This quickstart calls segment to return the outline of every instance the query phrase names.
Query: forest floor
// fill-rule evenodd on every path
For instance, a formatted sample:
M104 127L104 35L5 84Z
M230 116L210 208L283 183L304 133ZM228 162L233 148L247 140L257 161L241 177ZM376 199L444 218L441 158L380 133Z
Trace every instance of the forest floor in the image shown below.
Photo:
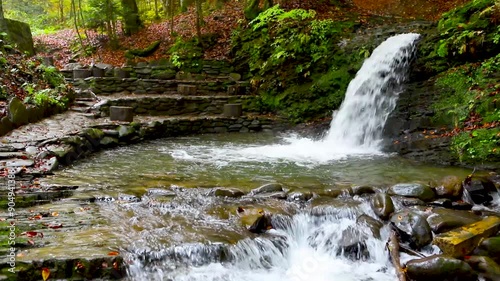
M50 55L54 57L56 66L61 67L70 62L76 61L86 65L99 62L119 66L124 65L126 61L125 52L130 49L144 49L152 43L158 40L162 41L158 50L152 55L140 60L151 61L168 56L168 50L175 41L176 37L171 36L170 20L165 19L162 21L146 25L141 31L131 36L125 36L120 31L119 35L120 48L114 49L109 46L106 36L96 30L86 30L86 44L95 47L95 52L89 56L76 56L72 50L77 44L77 35L74 29L65 29L54 33L35 37L35 42L39 55L44 56ZM442 13L469 1L465 0L436 1L430 0L379 0L375 1L359 0L352 0L350 5L346 5L341 7L329 4L319 4L315 1L292 0L279 4L286 9L300 8L307 9L314 8L317 12L317 18L324 19L343 20L356 18L362 23L366 23L370 16L385 16L390 17L392 23L394 19L420 19L433 21L438 19ZM231 1L226 3L222 9L206 12L204 18L205 23L201 30L203 34L217 34L218 38L215 46L204 53L206 59L220 60L229 58L231 32L239 25L245 22L243 11L244 7L243 1ZM183 38L190 38L196 35L196 14L193 7L186 12L174 17L174 34Z

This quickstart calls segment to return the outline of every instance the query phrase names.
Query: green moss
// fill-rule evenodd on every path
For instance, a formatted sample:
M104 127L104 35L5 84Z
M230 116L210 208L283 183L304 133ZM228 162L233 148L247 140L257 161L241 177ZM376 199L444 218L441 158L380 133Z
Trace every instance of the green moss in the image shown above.
M153 54L159 47L161 43L160 39L159 41L155 41L149 45L149 46L144 49L135 49L129 50L125 53L125 57L127 58L142 57L147 57Z

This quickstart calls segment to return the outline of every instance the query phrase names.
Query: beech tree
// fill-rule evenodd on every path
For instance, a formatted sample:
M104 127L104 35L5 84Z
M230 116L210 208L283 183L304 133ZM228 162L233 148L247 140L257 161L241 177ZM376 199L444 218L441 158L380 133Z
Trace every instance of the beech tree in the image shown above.
M121 0L121 2L123 10L124 28L124 32L126 35L130 35L135 33L139 31L139 30L142 26L142 22L139 15L139 10L137 5L136 0Z

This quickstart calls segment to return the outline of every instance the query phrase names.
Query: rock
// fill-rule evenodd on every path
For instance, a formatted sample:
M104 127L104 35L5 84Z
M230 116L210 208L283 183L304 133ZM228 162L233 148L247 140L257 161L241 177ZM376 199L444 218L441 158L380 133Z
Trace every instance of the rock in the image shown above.
M488 217L478 222L473 223L435 236L433 243L441 249L444 254L454 257L461 257L471 253L474 249L481 241L483 239L493 235L500 230L500 217Z
M449 257L438 255L428 257L409 261L406 265L406 272L409 279L416 281L465 281L477 281L477 276L468 264L460 260Z
M308 201L314 197L314 193L310 192L311 191L303 192L296 191L288 194L288 200L291 201Z
M120 78L123 79L130 78L130 69L126 68L114 68L114 77Z
M275 199L286 200L287 198L287 193L283 191L278 192L264 193L254 195L254 197L259 198L269 199L271 198Z
M447 176L442 179L439 184L435 188L436 195L440 197L450 198L454 199L455 198L460 198L462 194L463 188L462 184L462 180L456 176Z
M489 195L489 191L496 191L495 186L491 183L482 179L472 179L469 175L464 182L464 201L469 203L480 204L490 203L493 199L491 195Z
M391 196L391 198L395 206L396 211L403 209L407 207L414 206L426 206L426 203L423 201L417 198L412 198L401 196Z
M156 197L160 196L163 197L169 197L176 196L176 193L173 191L168 189L152 188L147 190L147 196Z
M128 203L138 202L142 201L138 197L134 195L124 194L119 194L118 197L118 201Z
M357 219L355 223L363 225L369 228L372 233L373 237L378 238L380 238L380 231L383 226L384 226L382 222L378 221L378 220L367 215L363 214L364 215L360 215Z
M58 168L59 164L57 157L52 157L48 159L42 159L39 164L38 169L45 172L52 172Z
M242 104L225 104L223 110L223 115L226 117L240 117L242 114Z
M117 145L119 143L118 139L113 137L105 136L99 141L100 145L105 146L105 147Z
M473 205L463 201L453 201L452 204L451 208L453 209L460 210L471 210L473 207Z
M476 222L481 220L480 217L470 212L438 208L434 210L433 214L426 219L434 233L442 233L451 230L455 228Z
M76 79L84 79L92 76L92 71L88 69L74 69L73 72L73 78Z
M209 194L210 195L218 197L226 197L235 198L243 196L245 193L242 191L238 189L234 188L226 188L218 187L213 189L212 189Z
M469 256L471 257L466 257L465 262L468 264L477 272L487 281L496 281L500 280L500 267L495 261L488 257L482 256Z
M498 263L500 263L500 236L496 236L498 237L493 237L485 239L484 239L474 251L473 254L476 255L483 255L488 256L492 258Z
M353 194L352 188L350 187L346 188L331 188L322 190L318 192L318 195L323 196L329 197L333 198L342 197L352 196Z
M229 79L233 81L240 81L242 77L241 78L241 74L237 73L230 73L229 75Z
M394 211L394 206L391 198L388 194L384 193L377 193L372 199L372 208L376 215L380 218L384 220L387 220Z
M27 154L23 152L13 151L11 152L0 152L0 159L20 158L26 157L27 155ZM31 154L30 152L29 154ZM36 150L36 147L35 148Z
M354 186L353 188L352 186L353 195L357 195L359 196L365 194L373 194L377 192L377 191L374 187L368 186Z
M131 136L135 134L135 130L133 126L120 125L118 129L118 131L119 135L118 135L120 139L125 138L131 137Z
M390 220L393 225L397 230L401 237L403 241L409 241L411 247L419 249L429 244L432 240L432 236L431 229L429 225L424 217L409 210L405 210L400 212L393 214Z
M178 87L177 92L178 90L178 94L183 95L196 95L197 93L197 86L195 85L191 85L179 84Z
M254 195L264 193L279 192L283 191L283 187L282 184L278 183L268 183L250 191L249 195Z
M63 66L63 70L70 70L72 71L76 69L81 69L84 67L79 63L69 63Z
M352 260L365 260L369 258L370 254L367 248L366 242L365 242L368 238L366 234L356 227L357 228L350 226L342 232L341 237L337 244L338 249L337 251L337 255L341 255Z
M446 198L442 198L435 200L429 203L429 205L434 206L446 208L452 208L453 205L451 200Z
M0 119L0 136L7 134L8 132L12 131L12 130L14 126L12 122L10 120L8 116L4 116L4 117Z
M28 112L25 105L16 97L15 97L10 100L8 107L8 116L13 125L17 127L23 125L28 124Z
M434 199L435 195L433 190L428 186L416 183L402 183L391 186L387 192L391 195L396 195L420 199L424 201L430 201Z
M33 123L37 122L43 118L43 112L37 107L30 105L26 107L28 117L28 121L29 123Z
M109 109L110 114L109 117L111 121L133 122L134 113L132 107L124 106L110 106Z
M30 167L34 165L34 161L31 159L14 159L16 158L12 159L0 160L0 167L4 166L11 167Z
M272 228L271 216L268 214L264 214L257 218L257 219L248 229L250 232L259 234L262 233L263 233Z

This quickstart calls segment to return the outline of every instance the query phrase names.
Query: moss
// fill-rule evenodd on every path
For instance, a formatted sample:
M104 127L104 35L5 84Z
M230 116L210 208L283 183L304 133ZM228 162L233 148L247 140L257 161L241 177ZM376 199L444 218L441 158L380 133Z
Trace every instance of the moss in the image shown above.
M159 41L155 41L149 45L149 46L144 49L135 49L129 50L125 53L125 57L127 58L142 57L147 57L151 55L156 51L157 51L161 43L160 39Z

